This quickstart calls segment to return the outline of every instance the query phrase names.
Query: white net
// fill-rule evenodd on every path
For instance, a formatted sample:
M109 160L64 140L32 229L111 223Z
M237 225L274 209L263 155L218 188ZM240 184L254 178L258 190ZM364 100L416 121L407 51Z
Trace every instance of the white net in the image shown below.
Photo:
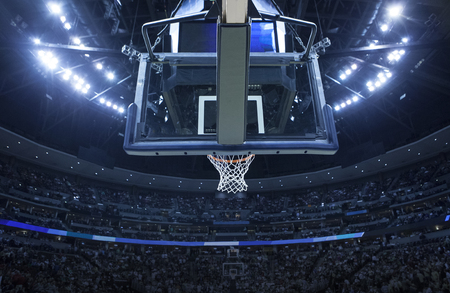
M248 186L244 180L244 176L247 172L251 163L256 155L208 155L208 158L210 161L218 171L220 175L220 179L217 190L220 191L230 193L235 193L239 192L246 191Z

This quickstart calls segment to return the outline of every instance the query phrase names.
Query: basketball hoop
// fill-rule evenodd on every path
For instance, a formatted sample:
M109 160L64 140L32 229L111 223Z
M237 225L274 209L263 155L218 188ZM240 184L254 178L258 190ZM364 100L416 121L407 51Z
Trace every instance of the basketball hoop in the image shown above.
M218 171L220 175L220 180L217 189L219 191L230 193L235 193L239 192L246 191L248 186L244 180L244 176L247 172L251 163L256 155L253 154L249 155L206 155L210 161Z

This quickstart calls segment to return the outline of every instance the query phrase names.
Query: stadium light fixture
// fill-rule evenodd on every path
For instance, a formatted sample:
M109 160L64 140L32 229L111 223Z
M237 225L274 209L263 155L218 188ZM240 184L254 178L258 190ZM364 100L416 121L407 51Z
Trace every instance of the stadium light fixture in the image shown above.
M122 107L121 106L118 110L119 113L124 113L124 108Z
M346 107L346 103L341 103L340 106L341 108L345 108Z
M382 24L384 25L381 25L380 29L382 30L380 31L386 32L389 28L387 24Z
M406 43L410 40L408 38L404 37L403 39L402 37L402 42L405 43Z
M77 37L76 36L73 40L74 44L79 45L81 44L81 40Z
M59 4L53 3L49 3L49 8L51 12L57 14L61 13L61 8Z
M107 107L111 107L112 103L109 101L107 101L106 104Z
M63 24L64 23L66 22L66 17L64 16L60 16L60 20Z
M113 106L114 111L115 110L119 109L118 108L118 107L115 103Z
M341 74L340 77L341 80L345 80L347 76L346 74Z
M337 106L336 105L334 109L337 111L338 111L342 108L338 105Z
M357 102L359 100L358 96L353 96L352 100L354 101L352 102Z
M111 80L114 79L114 74L110 72L110 73L107 74L107 78Z
M66 22L64 25L64 28L67 30L69 30L73 27L69 24L71 23Z
M351 67L352 70L356 70L357 68L357 64L352 64Z
M101 70L103 67L101 63L97 63L96 66L97 69Z
M390 17L395 18L401 15L401 13L403 9L403 7L399 5L395 6L391 6L388 10L389 11L389 15Z
M40 44L41 43L40 39L36 38L34 38L33 41L35 44Z
M100 100L99 100L101 104L104 104L105 103L105 99L104 98L100 98Z
M350 99L346 101L346 104L349 105L353 102L351 101Z

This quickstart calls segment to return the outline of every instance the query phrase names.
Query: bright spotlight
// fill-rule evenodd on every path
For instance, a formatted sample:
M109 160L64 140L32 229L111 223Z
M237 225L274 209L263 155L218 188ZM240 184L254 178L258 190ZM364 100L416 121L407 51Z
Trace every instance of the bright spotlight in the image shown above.
M380 27L383 32L386 32L389 28L387 24L384 24Z
M88 89L90 89L90 84L86 84L85 87Z
M408 38L404 37L403 39L402 37L402 42L405 43L406 43L410 40Z
M59 61L57 58L53 58L47 63L49 68L53 69L56 68L56 64L57 65Z
M107 78L111 80L114 79L114 74L110 72L110 73L107 74Z
M99 100L101 104L104 104L105 103L105 99L104 98L100 98L100 100Z
M61 16L60 19L61 22L64 23L66 22L66 17L65 16Z
M338 105L337 106L336 105L334 109L337 111L338 111L342 108Z
M79 76L78 75L74 75L73 79L76 81L79 80Z
M119 113L123 113L124 112L124 108L120 107L118 110Z
M40 50L39 52L38 50L38 55L41 57L43 57L45 53L44 51Z
M382 83L385 83L387 81L386 77L382 76L379 78Z
M61 8L58 4L52 3L50 3L49 6L51 12L57 14L61 12Z
M389 54L388 56L388 60L391 61L395 59L395 56L393 54Z
M389 16L392 17L397 17L401 14L403 7L399 6L393 6L388 9L389 11Z
M96 66L97 69L101 70L103 67L101 63L97 63Z
M351 101L350 99L346 101L346 104L349 105L353 102Z
M347 74L341 74L340 77L341 80L345 80L347 76L345 75Z
M351 67L352 70L356 70L357 68L357 64L352 64Z
M40 44L40 39L36 38L32 40L34 41L33 42L36 44Z
M348 69L345 71L346 75L350 75L351 74L351 70L349 69Z
M387 78L391 78L392 77L392 73L391 72L387 72L386 75Z
M86 94L88 90L85 88L84 89L83 87L82 92Z
M73 40L74 44L79 45L81 44L81 40L78 38L74 38Z
M75 86L76 89L79 90L80 90L82 86L80 85L82 84L77 83Z
M377 46L373 43L370 43L369 46L370 47L374 47Z
M397 55L394 56L395 60L398 61L400 60L401 56L397 54Z
M109 100L107 103L106 101L106 106L111 107L112 104Z
M66 30L70 30L72 28L70 24L71 23L66 22L64 25L64 27Z
M63 79L65 80L69 80L70 77L67 73L63 75Z
M356 96L355 96L352 98L353 102L356 102L360 99Z
M341 108L345 108L346 107L346 103L341 103L340 106Z
M113 109L117 110L118 107L115 103L113 106Z
M375 87L371 86L369 87L369 91L373 92L375 89Z
M78 82L79 83L82 85L83 83L84 85L84 80L83 79L79 79Z
M381 86L381 82L380 81L376 81L378 82L375 82L375 87L380 87Z
M366 85L369 87L371 87L373 85L372 81L369 81L369 83L368 81Z
M404 55L405 54L405 50L400 50L399 53L400 55Z

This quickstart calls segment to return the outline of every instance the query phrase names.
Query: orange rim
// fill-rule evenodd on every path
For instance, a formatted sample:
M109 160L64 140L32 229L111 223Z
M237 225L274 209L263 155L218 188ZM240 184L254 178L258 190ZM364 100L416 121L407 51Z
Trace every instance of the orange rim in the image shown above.
M252 154L246 157L241 159L231 160L225 160L217 158L212 155L208 155L208 157L209 157L216 161L221 162L225 162L230 164L231 163L236 163L244 161L246 161L251 158L255 156L256 155Z

